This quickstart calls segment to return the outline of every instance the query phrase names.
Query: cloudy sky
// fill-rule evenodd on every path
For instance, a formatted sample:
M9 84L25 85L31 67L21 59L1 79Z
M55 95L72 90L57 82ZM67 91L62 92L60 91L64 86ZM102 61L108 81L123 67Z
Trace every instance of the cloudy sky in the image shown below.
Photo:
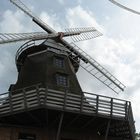
M32 10L35 13L43 20L48 24L58 31L62 31L66 28L73 27L95 27L104 34L103 36L92 40L77 43L77 45L88 53L101 64L106 68L122 82L127 86L126 90L118 95L114 93L106 88L100 85L100 83L81 69L79 70L78 77L83 90L84 91L92 92L98 94L102 94L114 97L126 99L132 102L132 104L137 131L140 131L140 38L140 25L139 27L140 20L140 16L134 14L119 8L114 5L107 0L73 0L69 1L63 0L42 0L38 1L32 0L23 0ZM42 31L42 29L33 23L28 16L21 12L13 5L7 0L0 0L0 33L17 32L21 32ZM0 45L0 93L6 92L10 84L16 82L17 74L14 58L17 48L23 43L15 43L17 44ZM139 11L140 1L138 0L117 0L129 7Z

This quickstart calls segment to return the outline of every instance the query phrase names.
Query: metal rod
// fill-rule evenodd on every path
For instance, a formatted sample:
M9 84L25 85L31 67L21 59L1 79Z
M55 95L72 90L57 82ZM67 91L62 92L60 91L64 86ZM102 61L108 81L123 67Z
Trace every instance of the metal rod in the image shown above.
M60 118L59 124L56 137L56 140L59 140L61 128L64 115L64 113L62 111Z
M108 135L110 126L111 120L109 120L107 126L105 137L105 140L109 139L108 138Z

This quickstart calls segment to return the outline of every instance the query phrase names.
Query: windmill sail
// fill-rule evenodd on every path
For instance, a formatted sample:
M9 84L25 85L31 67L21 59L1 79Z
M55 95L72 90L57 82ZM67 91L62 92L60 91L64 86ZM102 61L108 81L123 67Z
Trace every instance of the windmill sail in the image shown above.
M81 55L85 57L83 58L86 58L87 62L80 63L80 66L93 76L108 87L114 91L114 92L119 93L119 92L124 90L125 86L126 85L124 85L116 78L108 71L95 60L91 57L85 52L76 45L74 43L70 44L74 47L74 49L78 51L78 53L79 51ZM72 57L71 58L74 60L74 58ZM71 56L73 55L69 55Z
M31 17L34 22L36 23L42 28L49 33L53 33L56 31L53 29L48 25L44 22L38 17L34 14L32 12L28 7L19 0L10 0L10 2L11 2L15 5L30 17Z
M93 27L89 27L87 28L71 28L65 29L67 33L68 31L68 33L75 32L79 32L79 34L72 36L71 37L74 42L76 42L90 39L98 37L104 35L98 31L98 30Z
M69 32L63 32L53 33L49 34L44 32L40 32L24 33L0 33L0 44L2 44L14 42L20 41L33 40L41 40L49 38L58 38L58 37L62 39L64 37L74 36L81 35L79 34L86 32L84 31L73 31ZM92 32L92 30L87 31L90 32Z
M19 41L34 40L39 40L46 39L48 36L48 34L43 32L35 32L33 33L0 33L0 44L10 43Z

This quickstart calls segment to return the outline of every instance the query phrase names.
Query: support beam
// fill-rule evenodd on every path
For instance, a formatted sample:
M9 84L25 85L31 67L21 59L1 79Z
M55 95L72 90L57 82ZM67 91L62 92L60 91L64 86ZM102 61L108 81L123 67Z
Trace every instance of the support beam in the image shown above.
M95 121L96 117L93 118L87 121L88 122L84 124L81 128L81 129L85 129L87 127L94 121Z
M65 129L72 125L78 118L79 120L80 115L77 115L70 121L69 122L65 127Z
M57 122L59 118L59 115L58 114L54 115L56 116L51 122L48 127L54 127L54 126ZM51 114L50 117L51 119Z
M17 118L15 114L13 114L12 113L11 118L15 119L13 120L16 121L19 125L21 123L21 119L18 118L18 116Z
M41 126L42 126L42 122L34 115L30 112L27 111L26 114L30 116L34 122L36 122Z
M59 140L61 128L63 120L64 114L62 111L60 118L58 129L57 131L56 140Z
M105 137L105 140L108 140L108 135L110 126L111 120L109 120L107 126Z

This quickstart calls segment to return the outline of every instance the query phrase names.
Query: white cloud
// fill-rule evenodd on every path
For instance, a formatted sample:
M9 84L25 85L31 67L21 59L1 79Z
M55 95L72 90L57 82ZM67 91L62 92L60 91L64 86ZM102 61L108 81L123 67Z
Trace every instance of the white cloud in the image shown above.
M55 14L51 15L47 14L49 13L43 12L40 14L40 18L48 25L52 28L56 30L57 31L61 31L62 30L60 25L59 24L58 20L59 22L59 20Z
M63 5L64 4L64 0L58 0L59 3Z
M66 16L66 20L68 21L69 27L95 27L100 30L102 31L103 30L101 25L98 24L94 17L93 13L90 11L88 11L84 10L80 5L78 6L73 8L69 8L67 11Z
M3 20L0 24L0 28L1 32L18 32L22 31L24 27L22 27L24 26L20 24L20 22L22 18L22 14L19 12L17 12L13 13L12 11L8 10L3 14Z

